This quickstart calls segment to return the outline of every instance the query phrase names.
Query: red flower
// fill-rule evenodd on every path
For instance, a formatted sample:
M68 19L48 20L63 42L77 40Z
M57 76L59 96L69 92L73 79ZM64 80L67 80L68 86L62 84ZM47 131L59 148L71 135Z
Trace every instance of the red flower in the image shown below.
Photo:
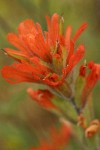
M54 127L53 126L50 130L50 136L51 136L49 141L44 140L40 141L40 146L35 148L36 147L34 147L29 150L59 150L67 144L69 140L71 133L71 129L69 125L65 123L63 123L62 126L61 126L59 131Z
M32 98L34 100L41 106L46 109L57 109L57 108L52 102L52 98L53 100L54 95L47 90L39 90L35 91L31 88L30 87L27 91L28 93Z
M83 91L82 96L82 107L84 107L87 101L87 99L92 90L100 78L100 65L98 64L94 64L94 62L90 61L92 62L89 62L87 66L90 70L90 71L87 76L86 71L86 66L85 68L85 72L83 67L83 72L82 70L82 66L81 69L81 76L83 73L86 81Z
M59 21L59 16L56 14L54 14L51 19L47 16L47 21L48 31L43 34L42 31L41 27L37 22L36 24L31 20L26 20L19 25L18 30L18 34L16 34L12 33L8 34L7 38L10 43L18 49L19 50L14 50L9 48L5 48L5 52L11 57L18 61L17 65L15 63L10 66L4 66L2 70L2 75L7 81L11 83L26 82L34 82L47 84L47 85L55 87L62 84L63 83L65 79L76 65L82 58L84 55L84 46L80 44L74 53L74 46L77 39L87 26L86 23L81 26L76 33L72 39L71 38L71 27L69 26L66 30L66 34L61 34L61 30Z

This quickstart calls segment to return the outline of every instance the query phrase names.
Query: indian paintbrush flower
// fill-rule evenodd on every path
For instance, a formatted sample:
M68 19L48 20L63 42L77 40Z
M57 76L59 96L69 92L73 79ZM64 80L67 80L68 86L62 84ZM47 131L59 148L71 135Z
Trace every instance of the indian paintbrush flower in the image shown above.
M35 101L42 107L48 110L56 109L59 113L61 118L61 113L69 119L76 123L75 120L66 114L65 110L60 110L63 108L59 108L53 103L52 99L60 99L63 104L63 101L69 102L74 109L77 115L78 119L77 118L78 125L84 129L84 133L86 137L91 137L97 133L100 129L100 124L99 120L91 120L89 125L87 124L86 119L83 114L86 106L88 102L89 97L93 89L97 82L100 78L100 65L96 64L92 61L88 63L84 62L81 66L77 74L74 76L75 69L78 64L82 59L85 53L85 48L83 44L79 44L76 49L76 45L77 40L84 30L86 29L87 25L86 23L83 23L76 32L74 36L71 36L72 30L71 26L67 27L64 34L63 28L64 22L63 17L60 18L58 14L54 14L51 18L47 16L46 18L47 24L47 31L43 31L39 23L35 23L31 20L26 20L20 23L18 27L18 33L9 33L7 36L8 41L15 47L17 48L17 50L9 48L4 49L7 55L14 59L16 62L9 66L4 66L2 69L2 75L4 79L8 82L12 84L23 82L29 82L41 84L46 85L48 89L43 89L35 90L29 87L27 91L31 98ZM46 142L44 141L40 142L40 147L34 148L34 147L30 150L58 150L66 143L70 136L70 130L67 126L63 125L59 134L59 136L55 129L51 130L51 143ZM68 105L62 105L65 107ZM69 109L69 107L65 109Z
M61 35L60 30L60 20L58 15L54 14L51 19L48 17L46 18L47 20L48 31L42 32L41 26L37 23L36 24L31 20L26 20L21 23L20 24L18 28L18 32L17 34L13 33L9 33L7 37L8 41L18 49L19 50L15 50L8 48L4 49L7 54L19 62L15 63L14 63L10 66L5 66L2 70L2 75L7 81L11 83L28 82L33 82L46 84L50 86L55 87L59 86L64 83L66 78L71 72L77 64L83 57L85 52L84 47L84 45L79 45L75 52L74 48L75 50L75 43L77 39L86 27L88 25L85 23L79 28L73 38L71 38L71 29L70 25L66 30L66 33Z

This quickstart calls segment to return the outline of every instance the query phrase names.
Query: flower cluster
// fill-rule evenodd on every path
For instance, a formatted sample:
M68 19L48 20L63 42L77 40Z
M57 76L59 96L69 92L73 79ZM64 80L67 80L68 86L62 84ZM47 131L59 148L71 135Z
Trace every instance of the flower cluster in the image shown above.
M62 17L60 20L58 15L54 14L51 19L48 16L47 19L48 31L43 33L41 27L37 22L36 24L31 20L26 20L19 25L18 30L18 34L10 33L7 37L8 41L18 49L19 50L15 50L8 48L4 49L7 54L12 57L20 63L15 63L10 66L5 66L2 70L2 74L5 79L9 82L11 83L26 82L33 82L46 84L50 86L55 87L60 85L64 83L66 78L71 72L78 62L81 60L85 53L83 45L79 45L75 52L74 50L75 46L75 43L77 39L86 27L87 25L84 23L78 30L72 39L71 38L71 27L69 26L66 30L65 36L61 31L61 29Z

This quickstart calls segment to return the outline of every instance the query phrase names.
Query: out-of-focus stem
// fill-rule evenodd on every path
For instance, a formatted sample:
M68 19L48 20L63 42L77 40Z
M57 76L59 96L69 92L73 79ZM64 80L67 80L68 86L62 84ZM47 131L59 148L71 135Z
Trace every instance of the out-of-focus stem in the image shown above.
M88 146L86 145L88 144L83 143L79 137L75 134L74 135L74 132L72 136L74 140L77 144L78 145L83 149L81 150L90 150Z
M72 131L72 138L74 139L75 143L76 143L80 146L82 150L90 150L88 146L82 142L82 141L73 130L73 128ZM73 126L64 118L62 117L58 120L61 122L63 122L71 127L72 128L72 127L70 126Z
M95 140L96 150L100 150L100 137L98 133L95 138Z

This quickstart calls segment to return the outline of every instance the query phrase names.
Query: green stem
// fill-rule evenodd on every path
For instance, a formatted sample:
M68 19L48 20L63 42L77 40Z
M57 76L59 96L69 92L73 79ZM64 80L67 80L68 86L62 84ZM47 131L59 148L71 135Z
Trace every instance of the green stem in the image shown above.
M56 90L60 97L64 99L64 100L68 100L68 102L70 102L73 107L78 115L82 112L81 111L80 108L78 108L75 102L74 97L66 98L68 97L64 96L62 92L61 93L58 89Z

